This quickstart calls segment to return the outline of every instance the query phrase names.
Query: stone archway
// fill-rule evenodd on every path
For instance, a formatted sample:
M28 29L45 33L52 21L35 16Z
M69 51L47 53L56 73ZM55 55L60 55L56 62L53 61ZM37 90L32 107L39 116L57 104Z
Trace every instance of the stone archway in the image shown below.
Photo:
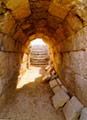
M84 1L78 0L43 0L15 0L1 0L0 3L0 104L2 105L3 101L6 101L13 93L15 89L15 87L17 83L18 75L20 75L24 73L26 69L26 65L29 55L29 51L28 46L31 40L38 37L43 39L48 44L49 44L52 55L52 60L54 64L55 69L59 75L61 80L69 90L70 90L71 94L75 94L86 106L87 104L87 93L86 95L87 84L86 80L87 80L86 64L87 56L87 35L87 8L86 10L87 5L87 1L83 0Z

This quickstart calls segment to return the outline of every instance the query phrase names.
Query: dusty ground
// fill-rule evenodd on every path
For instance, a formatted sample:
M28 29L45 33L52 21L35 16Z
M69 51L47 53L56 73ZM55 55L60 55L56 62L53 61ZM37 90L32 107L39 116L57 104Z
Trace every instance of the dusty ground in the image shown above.
M19 83L17 87L17 89L13 97L8 103L5 107L0 114L0 120L65 120L61 109L56 111L52 104L51 98L53 94L50 88L48 83L45 84L41 82L42 76L46 74L44 70L42 68L38 67L34 67L32 66L26 73L22 79Z

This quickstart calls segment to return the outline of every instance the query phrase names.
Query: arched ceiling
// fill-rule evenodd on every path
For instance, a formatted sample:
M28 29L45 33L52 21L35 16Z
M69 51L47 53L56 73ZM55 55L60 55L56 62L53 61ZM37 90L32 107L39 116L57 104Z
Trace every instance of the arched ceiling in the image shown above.
M18 33L20 37L22 33L22 31L25 35L22 36L23 40L23 44L29 36L32 36L41 33L50 37L51 40L52 36L54 38L59 40L57 41L60 41L73 34L78 31L87 24L87 1L85 0L1 0L0 3L0 15L2 15L6 13L7 15L10 14L10 17L8 17L8 22L13 24L13 22L19 26L16 31L17 31L16 36L19 36L17 35ZM10 21L10 19L14 19L14 21ZM25 40L25 36L26 34L27 38Z

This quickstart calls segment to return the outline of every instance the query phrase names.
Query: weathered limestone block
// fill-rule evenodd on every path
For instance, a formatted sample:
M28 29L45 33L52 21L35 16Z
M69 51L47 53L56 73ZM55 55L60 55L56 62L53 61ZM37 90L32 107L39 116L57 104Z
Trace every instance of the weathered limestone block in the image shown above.
M66 120L77 120L80 114L81 114L81 110L82 110L84 106L83 105L74 95L70 100L71 101L68 101L64 108L63 109L63 110Z
M75 33L76 32L78 32L81 28L82 30L83 25L82 22L78 17L71 14L69 14L63 24L64 26L64 28L66 36L69 36Z
M59 18L55 16L49 14L48 17L47 21L47 25L54 29L57 29L58 28L60 23L61 23L62 20ZM57 35L57 37L58 37L58 36Z
M69 92L65 86L63 85L61 87L66 93L70 93Z
M47 82L51 79L51 75L49 74L47 75L44 77L43 76L42 82Z
M14 39L20 41L22 43L26 43L24 42L28 39L21 29L20 29L15 33L14 38Z
M54 75L56 74L56 71L54 69L51 74Z
M63 41L64 42L59 43L58 48L57 46L58 51L64 51L62 52L69 51L74 51L78 50L85 49L87 48L87 35L86 37L87 31L87 27L84 27L84 28L80 30L75 34L69 37Z
M60 91L53 96L52 101L53 99L53 104L56 109L58 109L58 108L63 106L69 99L69 97L65 91L61 89Z
M48 1L50 0L46 0L42 1L42 0L38 2L36 1L31 1L30 4L31 8L36 10L33 11L37 10L36 11L38 10L36 8L40 9L42 11L43 10L45 10L43 11L48 10L50 2Z
M28 53L31 51L26 47L27 46L22 45L21 50L21 52L25 53L23 52Z
M68 13L69 9L65 7L64 7L60 4L59 4L54 1L52 2L51 3L49 9L49 13L62 19L66 18L65 17ZM60 13L61 13L61 14L60 15Z
M26 17L30 15L31 13L29 5L29 1L27 0L19 0L21 1L17 0L16 1L14 0L8 0L6 4L7 8L11 9L13 14L14 15L16 19L21 19Z
M87 108L84 108L82 111L81 115L80 120L87 120Z
M15 51L15 40L10 37L9 37L6 35L5 35L2 43L1 50L4 51Z
M50 67L50 65L49 65L45 67L46 72Z
M1 51L2 44L4 37L4 36L1 32L0 35L0 49Z
M52 88L58 85L57 81L55 79L49 82L51 88Z
M15 24L15 20L13 19L11 15L7 14L6 18L3 20L4 25L3 26L1 31L6 34L8 34L11 30L14 24Z
M78 5L76 11L77 15L81 18L79 19L82 19L84 24L87 25L87 8L86 10L87 5L87 1L85 0L83 0L79 2L82 2L79 7ZM81 9L79 9L80 6ZM83 4L84 2L84 6Z
M55 95L57 93L61 90L60 86L57 86L52 89Z
M63 30L62 26L59 26L57 30L56 31L54 36L55 36L58 42L59 42L65 39L66 37L64 32L64 28Z
M30 26L30 24L26 23L25 23L21 26L23 30L28 29Z
M60 86L62 85L62 83L59 79L58 77L57 80L57 81Z

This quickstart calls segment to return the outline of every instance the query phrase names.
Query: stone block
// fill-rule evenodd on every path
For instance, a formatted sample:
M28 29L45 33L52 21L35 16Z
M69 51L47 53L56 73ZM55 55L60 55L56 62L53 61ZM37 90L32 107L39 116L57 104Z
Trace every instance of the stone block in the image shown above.
M52 72L52 75L55 75L56 73L54 69Z
M45 67L46 72L50 67L50 65L49 65Z
M56 79L58 77L57 74L53 74L55 75L52 75L51 80Z
M54 107L57 109L60 107L64 107L63 106L69 99L69 97L65 91L61 89L59 92L54 95L52 99Z
M83 105L74 95L70 100L70 102L69 100L65 106L64 106L63 110L66 120L77 120L79 116L81 113L82 107L83 109Z
M52 88L58 85L56 80L55 79L49 82L51 88Z
M59 4L54 1L52 2L51 3L49 9L49 13L54 16L59 17L59 18L64 19L64 17L68 14L68 10L64 5L64 7L60 4ZM61 13L61 14L60 15L60 13Z
M76 111L81 113L81 111L84 106L77 98L78 97L73 96L70 101L71 101L71 102L76 110Z
M66 120L73 120L77 120L75 116L76 115L76 111L71 102L69 100L65 106L64 106L63 110ZM73 118L74 118L75 119L73 119Z
M47 76L43 77L42 82L46 82L50 80L51 79L51 75L49 74L50 75L45 75Z
M60 86L62 85L62 83L59 79L58 77L57 80L57 81Z
M87 120L87 107L85 107L82 111L81 115L80 120Z
M8 8L12 10L12 14L14 15L16 19L21 19L26 17L30 15L31 13L28 0L22 0L18 1L18 0L17 1L13 0L8 0L10 1L6 2L7 9Z
M63 85L61 87L66 93L70 93L69 92L65 86Z
M62 89L58 86L57 86L52 89L55 95L57 93Z

